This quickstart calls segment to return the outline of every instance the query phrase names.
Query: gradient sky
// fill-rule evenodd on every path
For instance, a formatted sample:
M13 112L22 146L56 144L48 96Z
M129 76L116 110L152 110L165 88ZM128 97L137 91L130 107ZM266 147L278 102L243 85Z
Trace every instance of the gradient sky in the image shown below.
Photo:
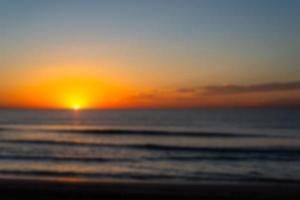
M76 105L87 108L171 107L276 106L300 106L300 0L283 1L279 0L163 0L109 0L105 1L97 0L44 0L0 0L0 107L53 108L70 108Z

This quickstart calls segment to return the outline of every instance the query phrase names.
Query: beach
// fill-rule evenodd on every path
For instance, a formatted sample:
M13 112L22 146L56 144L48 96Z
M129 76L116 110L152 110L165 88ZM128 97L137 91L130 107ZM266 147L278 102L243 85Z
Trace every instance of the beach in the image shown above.
M77 200L92 199L177 199L231 199L260 200L262 199L267 200L282 199L286 200L293 199L298 199L300 194L300 184L225 184L161 184L149 183L145 184L137 183L87 182L65 182L34 180L23 180L1 179L0 184L0 198L4 200L17 199L43 199L47 200L62 199L73 199Z

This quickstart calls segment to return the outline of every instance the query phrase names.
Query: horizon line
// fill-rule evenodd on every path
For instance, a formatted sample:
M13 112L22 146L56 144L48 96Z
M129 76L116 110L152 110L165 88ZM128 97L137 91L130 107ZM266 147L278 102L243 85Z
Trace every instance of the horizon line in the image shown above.
M263 105L265 106L208 106L188 107L128 107L108 108L82 108L78 110L76 110L68 108L59 108L29 107L0 107L0 110L35 110L56 111L71 111L75 112L88 111L95 111L100 110L98 111L105 110L191 110L196 109L194 110L207 109L212 109L210 110L219 109L300 109L300 105L273 105L267 106Z

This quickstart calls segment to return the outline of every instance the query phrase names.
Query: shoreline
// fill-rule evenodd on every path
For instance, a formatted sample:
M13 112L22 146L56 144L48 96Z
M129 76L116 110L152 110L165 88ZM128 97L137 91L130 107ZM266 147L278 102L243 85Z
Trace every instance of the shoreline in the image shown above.
M252 183L242 184L179 184L153 183L141 183L99 182L90 182L70 180L63 181L45 180L10 179L5 178L0 178L0 199L3 200L27 198L34 199L44 199L48 200L57 199L71 199L75 200L92 199L100 199L104 198L111 199L168 199L204 199L208 200L213 199L244 199L248 200L263 199L268 200L279 199L283 199L287 200L292 199L298 199L300 195L300 184L284 183L268 183L256 184Z

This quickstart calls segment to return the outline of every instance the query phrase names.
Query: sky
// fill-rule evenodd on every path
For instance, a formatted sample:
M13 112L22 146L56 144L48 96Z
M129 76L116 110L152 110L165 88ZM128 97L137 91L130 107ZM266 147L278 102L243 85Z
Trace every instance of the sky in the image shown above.
M0 107L7 108L182 108L209 107L269 107L277 106L300 107L300 0L283 1L279 0L153 0L149 1L143 0L44 0L0 0Z

